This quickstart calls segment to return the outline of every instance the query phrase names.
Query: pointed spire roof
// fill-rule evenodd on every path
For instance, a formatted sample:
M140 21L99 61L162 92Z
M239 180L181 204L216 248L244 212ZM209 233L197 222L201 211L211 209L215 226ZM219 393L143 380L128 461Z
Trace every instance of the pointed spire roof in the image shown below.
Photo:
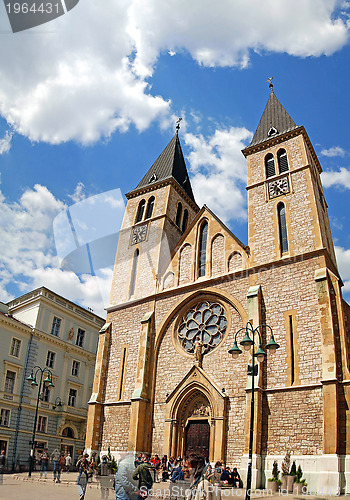
M180 143L177 130L174 136L160 155L150 168L146 174L141 180L133 192L164 180L173 178L184 190L189 197L194 201L194 197Z
M254 146L272 138L276 137L294 129L298 128L293 120L276 97L274 93L272 84L270 84L271 93L268 101L258 126L249 147Z

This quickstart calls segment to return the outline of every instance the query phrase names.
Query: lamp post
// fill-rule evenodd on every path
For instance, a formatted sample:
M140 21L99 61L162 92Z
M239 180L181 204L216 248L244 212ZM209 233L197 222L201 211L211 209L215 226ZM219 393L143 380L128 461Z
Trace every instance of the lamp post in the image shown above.
M271 334L269 342L265 347L267 349L273 354L280 346L275 341L272 329L269 325L262 324L254 328L251 322L248 322L245 327L240 329L235 335L234 346L228 351L235 360L242 352L237 343L237 335L244 331L244 337L240 343L247 352L252 348L252 369L250 374L252 378L251 389L251 403L250 424L249 447L249 453L247 475L246 494L245 499L250 500L252 476L252 454L253 444L254 422L254 409L255 375L255 357L259 363L263 362L267 355L262 346L262 342L261 329L269 329ZM257 334L259 342L257 351L255 351L255 343L254 338Z
M30 382L33 387L38 387L38 392L36 406L32 438L31 444L31 448L29 464L29 469L28 476L30 477L33 469L34 457L36 428L37 424L38 412L39 401L41 398L41 392L43 388L52 388L55 386L52 382L52 372L46 366L43 370L40 366L35 366L32 371L30 376L26 378L28 382ZM37 381L37 377L38 373L40 374L39 383ZM45 379L43 380L44 373L47 374Z

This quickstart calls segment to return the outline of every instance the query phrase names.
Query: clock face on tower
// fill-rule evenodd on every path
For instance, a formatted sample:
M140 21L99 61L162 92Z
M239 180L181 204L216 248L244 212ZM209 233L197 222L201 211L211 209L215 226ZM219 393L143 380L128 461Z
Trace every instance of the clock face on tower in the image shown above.
M269 196L270 199L290 192L289 186L289 182L288 177L283 177L283 178L272 181L268 184L268 188Z
M131 245L133 245L141 242L146 240L147 230L147 224L137 226L133 227L131 237Z

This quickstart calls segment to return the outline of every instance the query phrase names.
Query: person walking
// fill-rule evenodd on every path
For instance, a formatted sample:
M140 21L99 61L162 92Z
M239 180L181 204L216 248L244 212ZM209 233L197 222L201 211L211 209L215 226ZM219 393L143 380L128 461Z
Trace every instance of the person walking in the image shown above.
M49 459L48 448L45 448L43 452L41 453L40 458L41 465L40 470L40 479L42 476L44 472L44 477L46 480L47 476L48 465Z
M149 461L149 457L147 454L143 454L142 458L143 462L137 466L133 475L133 479L138 481L138 490L139 488L138 496L139 500L144 500L148 495L148 491L152 488L153 484L153 478L151 472L155 470L151 463Z
M66 472L70 472L70 468L72 464L72 459L69 451L67 455L65 458L65 470Z
M55 482L60 482L60 466L59 462L60 458L60 453L57 447L56 447L52 453L50 457L53 462L53 473L54 477L53 480Z
M81 456L77 463L77 465L79 473L77 481L79 496L79 500L84 500L87 485L88 479L89 460L88 459L89 455L90 454L86 453L85 454Z

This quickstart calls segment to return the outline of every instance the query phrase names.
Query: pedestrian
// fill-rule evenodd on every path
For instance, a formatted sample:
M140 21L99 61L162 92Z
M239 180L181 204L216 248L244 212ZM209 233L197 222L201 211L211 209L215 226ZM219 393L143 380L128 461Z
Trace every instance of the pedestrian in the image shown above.
M59 466L60 472L63 472L65 469L65 464L66 462L65 457L63 452L62 451L59 461Z
M77 463L77 468L78 466L79 473L77 481L79 495L79 500L84 500L87 485L88 477L89 462L88 459L89 455L90 454L86 453L85 454L81 456Z
M3 482L3 472L5 468L6 459L5 450L3 450L1 451L0 460L0 484L4 483Z
M143 462L136 468L133 477L134 480L138 480L138 491L139 489L138 496L139 500L144 500L148 495L148 491L152 488L153 484L153 480L151 472L155 470L149 461L149 454L143 454L142 457Z
M70 468L72 463L72 459L69 451L67 455L65 458L65 468L66 472L70 472Z
M58 483L62 482L60 480L60 462L59 464L60 458L60 453L57 447L56 447L52 453L50 457L53 462L53 472L54 476L53 481Z
M40 458L41 465L40 470L40 479L42 476L44 472L44 477L46 480L47 476L48 465L49 459L48 448L45 448L43 452L41 453Z

